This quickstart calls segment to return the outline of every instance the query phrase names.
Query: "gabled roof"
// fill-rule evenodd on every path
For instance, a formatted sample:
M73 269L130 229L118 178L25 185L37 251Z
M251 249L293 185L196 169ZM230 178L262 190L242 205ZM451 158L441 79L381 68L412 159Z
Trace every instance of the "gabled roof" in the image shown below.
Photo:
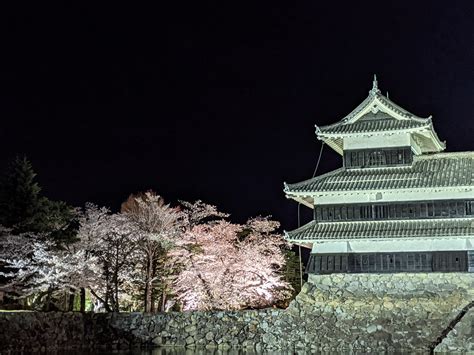
M342 154L342 138L346 136L362 134L383 134L397 132L408 132L419 135L417 138L426 140L426 147L423 148L423 152L438 152L445 149L445 144L439 140L433 128L431 117L423 118L416 116L398 105L382 94L378 88L378 84L375 75L374 77L373 86L367 98L350 113L344 117L341 121L330 125L320 127L316 126L316 132L318 139L323 140L340 154Z
M370 111L357 120L350 124L336 124L320 127L320 135L337 134L344 135L354 133L379 132L384 132L406 130L415 130L424 128L428 128L431 124L431 119L421 121L419 120L401 120L395 119L388 114L381 111L374 113Z
M285 231L285 238L290 241L310 242L319 241L385 239L404 239L458 237L474 236L474 218L451 218L449 219L399 220L373 221L333 222L321 222L313 221L293 231Z
M450 152L416 156L411 166L368 169L347 169L341 168L331 172L302 182L291 184L285 184L284 191L289 198L303 194L308 195L321 192L386 190L431 188L465 186L474 186L474 152Z

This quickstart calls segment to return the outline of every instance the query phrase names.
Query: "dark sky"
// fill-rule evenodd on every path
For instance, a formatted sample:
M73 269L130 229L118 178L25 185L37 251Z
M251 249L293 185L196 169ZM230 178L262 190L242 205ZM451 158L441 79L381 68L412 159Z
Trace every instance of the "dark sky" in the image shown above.
M131 2L126 6L45 7L44 2L34 8L3 9L1 17L0 116L1 168L16 154L26 154L32 161L46 196L81 206L88 200L117 209L130 192L153 189L170 201L202 199L232 214L234 221L242 221L251 216L272 214L287 230L296 226L296 203L285 198L282 191L283 181L294 182L309 178L313 172L320 146L314 134L314 124L327 124L341 119L366 97L375 72L383 92L389 91L391 99L419 116L433 115L435 129L450 151L474 150L472 105L474 94L474 1L324 1L219 2L213 5L198 1L164 3L159 7L140 7ZM326 149L319 172L332 170L341 164L340 157Z

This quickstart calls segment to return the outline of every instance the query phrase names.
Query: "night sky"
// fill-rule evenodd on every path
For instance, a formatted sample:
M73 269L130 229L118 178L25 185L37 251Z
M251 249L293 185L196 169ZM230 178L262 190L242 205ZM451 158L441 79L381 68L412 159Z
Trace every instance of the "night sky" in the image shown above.
M169 201L201 199L231 213L233 221L240 222L254 215L273 215L287 230L296 227L297 203L284 197L282 181L297 182L312 176L320 147L314 133L314 124L323 125L340 120L366 97L375 72L383 94L388 90L392 100L419 116L432 116L439 139L447 141L448 151L474 150L472 104L474 96L474 1L350 1L221 2L206 5L202 2L174 2L154 8L137 7L133 1L122 7L45 7L44 2L34 8L3 9L1 13L0 104L0 169L17 154L26 155L32 162L46 197L82 207L87 200L117 210L130 193L153 189ZM318 174L334 169L342 164L340 157L326 147Z

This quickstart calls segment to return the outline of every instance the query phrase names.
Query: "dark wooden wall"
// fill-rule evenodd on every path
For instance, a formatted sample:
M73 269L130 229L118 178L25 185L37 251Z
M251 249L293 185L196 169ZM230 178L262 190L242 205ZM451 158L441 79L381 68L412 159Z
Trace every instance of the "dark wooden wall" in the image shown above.
M459 272L474 271L474 253L465 251L442 251L438 252L409 252L387 253L371 253L359 254L355 253L337 254L311 254L306 271L308 273L320 274L339 273L384 273L407 272Z

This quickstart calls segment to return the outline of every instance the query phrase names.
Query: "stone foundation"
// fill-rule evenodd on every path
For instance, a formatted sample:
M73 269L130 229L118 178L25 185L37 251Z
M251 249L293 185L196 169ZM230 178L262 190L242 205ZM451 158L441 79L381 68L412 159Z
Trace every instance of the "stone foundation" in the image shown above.
M377 298L389 296L408 297L408 298L420 296L432 296L437 295L441 297L448 296L455 292L465 294L474 299L474 274L470 273L395 273L393 274L349 274L309 275L309 283L315 285L317 290L323 292L330 291L334 296L345 297L373 297Z
M315 333L317 340L323 347L357 349L368 351L402 350L411 351L417 350L424 351L428 350L450 323L461 311L468 304L474 299L474 275L467 273L402 273L398 274L349 274L311 275L308 284L288 309L288 313L294 314L294 319L305 319L305 330L294 334L293 342L304 342L304 334ZM323 320L324 325L316 326L312 323L319 323ZM334 339L340 339L337 347ZM330 330L320 332L321 328ZM282 342L281 338L277 343Z
M293 351L294 349L331 351L354 350L379 352L386 351L429 351L442 333L447 335L437 349L455 351L473 348L472 325L474 314L470 311L460 319L454 330L448 334L446 328L474 298L474 275L457 273L447 274L421 274L355 274L311 275L309 281L287 310L270 309L233 312L200 312L153 314L129 313L109 314L49 313L0 313L0 353L5 354L14 351L52 350L57 349L99 348L122 349L137 346L165 346L195 348L225 348L273 349Z
M464 316L461 320L447 335L441 343L437 346L435 350L441 352L447 353L458 352L465 352L474 353L474 310L470 309Z

